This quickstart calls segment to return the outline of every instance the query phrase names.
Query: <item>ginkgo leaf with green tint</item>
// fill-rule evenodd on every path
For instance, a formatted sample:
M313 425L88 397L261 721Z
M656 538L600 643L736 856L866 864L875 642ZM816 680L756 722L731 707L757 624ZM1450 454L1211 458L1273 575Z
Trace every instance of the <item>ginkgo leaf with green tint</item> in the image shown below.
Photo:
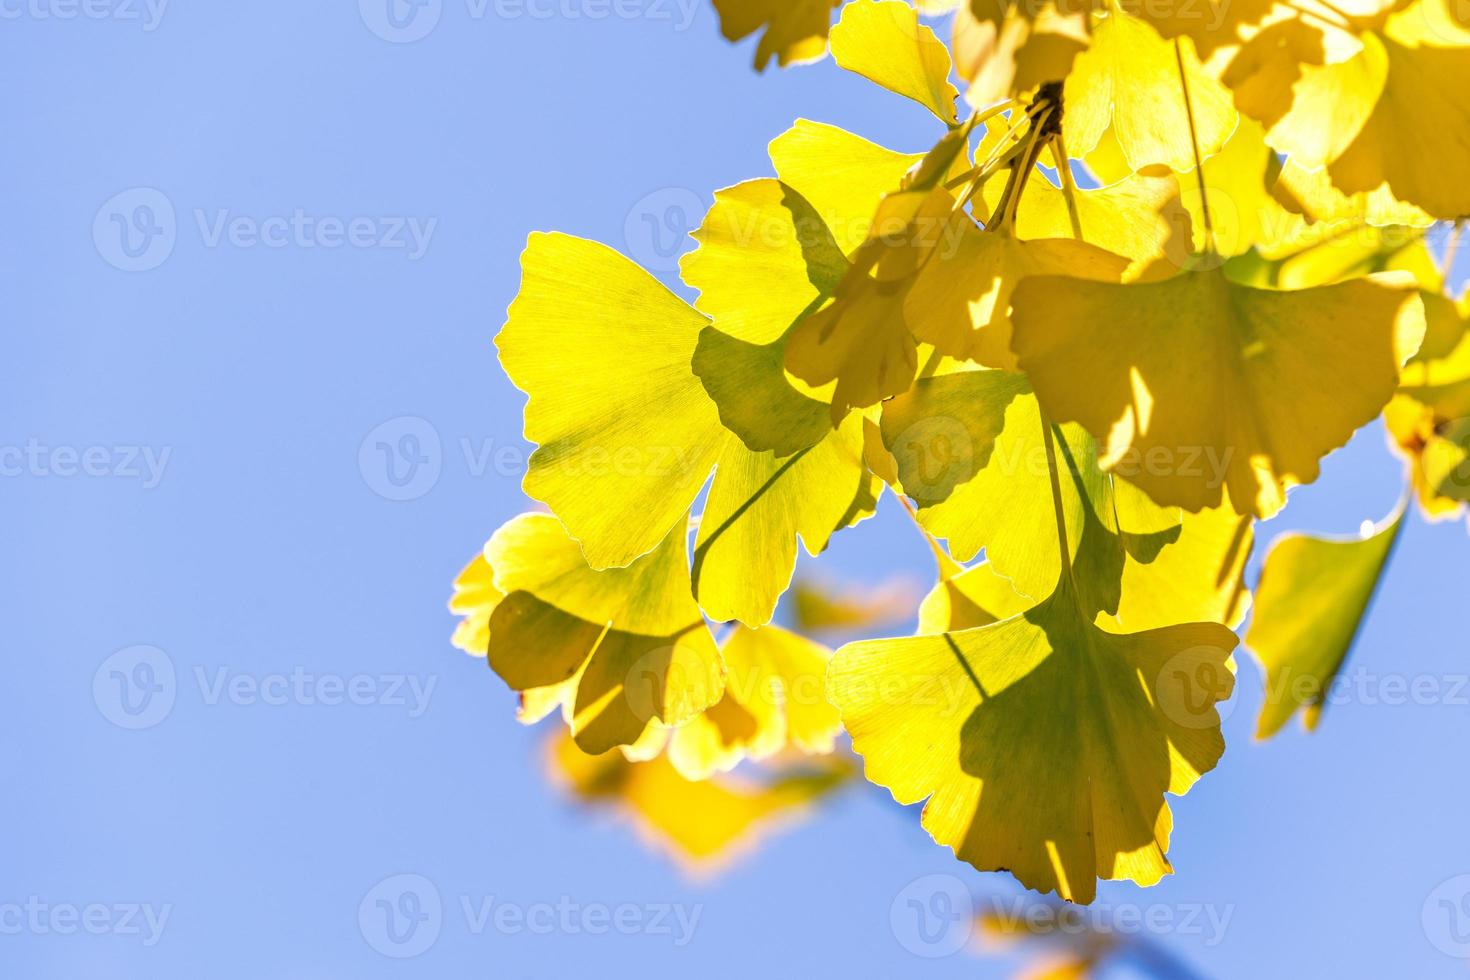
M1035 605L1035 601L1015 591L1008 579L1000 575L986 561L967 568L950 558L936 540L925 531L925 536L935 557L938 571L938 581L921 602L918 613L918 635L938 634L988 625L1021 613Z
M714 322L700 337L693 368L718 406L721 422L755 452L772 451L783 457L816 444L831 430L829 397L820 400L785 374L784 361L787 339L794 325L835 294L849 268L847 253L856 252L868 239L879 204L923 156L896 153L832 126L801 120L771 144L771 158L782 179L750 181L716 193L714 205L694 235L698 247L681 260L684 280L701 292L695 305Z
M528 494L550 505L595 568L623 568L654 548L685 522L690 505L715 470L707 515L717 525L729 523L721 556L700 561L706 594L720 615L759 626L769 620L780 592L790 583L798 533L815 549L824 548L827 536L861 516L873 482L861 465L861 430L840 434L827 427L812 452L827 468L800 467L795 490L788 490L791 470L799 461L751 451L722 425L719 410L695 370L700 342L711 338L706 320L636 266L606 247L566 236L534 236L524 260L525 275L508 324L497 339L508 375L531 396L526 411L526 437L538 443L525 483ZM792 492L802 494L800 506L790 506ZM826 405L806 399L820 415Z
M834 293L849 265L822 216L796 189L776 179L751 180L716 192L714 205L692 235L698 247L681 257L681 277L700 292L694 306L712 319L713 326L730 337L756 344L767 344L780 338L807 306Z
M839 584L813 576L799 578L791 591L791 600L787 610L794 629L803 634L851 634L901 622L911 616L920 598L915 585L906 575L898 574L873 585L850 583Z
M936 635L860 642L840 648L829 667L828 692L865 763L867 779L888 788L901 805L926 801L921 822L934 839L980 870L1008 870L1028 887L1082 903L1094 899L1097 878L1128 879L1147 886L1172 871L1166 855L1172 824L1165 793L1182 794L1218 761L1224 747L1215 703L1230 695L1233 678L1226 663L1236 636L1218 624L1192 624L1133 634L1112 634L1096 628L1064 579L1055 593L1030 611L987 626ZM1202 692L1179 682L1207 672L1215 684Z
M536 445L523 486L527 495L548 505L581 545L594 568L624 566L652 550L687 513L729 438L710 399L689 366L706 319L625 257L603 245L561 234L534 234L522 256L522 285L497 340L502 365L513 383L530 396L525 412L525 437Z
M1300 534L1284 536L1274 543L1266 557L1257 591L1256 610L1244 643L1261 661L1267 675L1267 694L1257 726L1257 738L1270 738L1300 709L1308 730L1315 727L1328 694L1351 649L1403 526L1403 506L1379 526L1366 525L1364 535L1349 539L1331 539Z
M1021 282L1013 297L1014 349L1044 408L1055 421L1082 423L1100 442L1102 466L1124 474L1158 502L1196 512L1227 499L1238 512L1270 517L1284 505L1287 486L1315 481L1322 458L1376 416L1394 392L1402 365L1418 348L1425 330L1422 304L1407 277L1395 274L1293 292L1257 289L1232 283L1217 269L1153 283L1118 285L1038 276Z
M823 552L868 476L862 460L862 419L854 415L812 448L781 459L770 453L753 454L733 440L719 462L718 474L701 517L694 558L694 583L698 601L713 619L758 625L769 622L781 594L789 586L796 560L798 534L811 555Z
M584 750L596 753L638 741L650 724L680 725L719 701L724 689L724 670L718 650L691 595L684 529L670 533L657 549L626 567L597 571L588 566L579 548L553 516L527 513L499 528L486 547L486 560L495 571L495 588L506 595L492 611L489 623L488 665L514 690L521 692L554 687L578 677L570 722L573 735Z
M904 180L903 184L881 200L867 239L852 255L852 265L832 299L797 325L786 342L785 369L811 386L831 385L831 417L835 426L851 409L871 406L906 390L917 372L918 345L904 317L904 306L916 274L945 243L957 203L943 183L956 165L964 165L970 124L948 132Z
M1216 622L1233 629L1239 626L1251 606L1251 595L1245 584L1245 570L1254 545L1253 519L1225 507L1185 514L1176 534L1166 535L1161 547L1144 563L1129 553L1122 572L1119 606L1115 614L1101 614L1098 624L1113 630L1143 630L1190 622Z
M972 371L918 380L912 391L885 404L882 424L885 441L898 463L900 486L919 506L919 521L928 532L948 542L952 555L965 562L984 550L990 566L1023 595L1037 601L1047 595L1062 571L1056 540L1056 517L1040 407L1023 375L996 371ZM1099 469L1094 440L1081 426L1057 426L1057 446L1064 477L1059 486L1068 541L1068 559L1078 564L1086 598L1100 609L1116 612L1120 577L1128 547L1141 548L1180 523L1180 511L1155 505L1140 489Z

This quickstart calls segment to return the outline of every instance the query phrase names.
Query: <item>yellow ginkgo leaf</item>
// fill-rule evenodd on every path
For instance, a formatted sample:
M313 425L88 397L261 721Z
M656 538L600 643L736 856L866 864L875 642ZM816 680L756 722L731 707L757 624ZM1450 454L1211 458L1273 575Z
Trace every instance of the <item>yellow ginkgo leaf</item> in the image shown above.
M762 705L760 713L770 718L770 723L750 748L751 758L766 758L789 746L806 755L832 753L842 726L835 708L826 700L825 677L831 651L811 640L781 628L768 626L760 629L737 628L722 648L737 692L747 705Z
M1065 577L1051 596L1028 612L987 626L936 635L860 642L838 649L829 667L828 695L838 708L871 781L887 787L901 805L926 800L921 822L934 839L980 870L1009 870L1025 885L1076 902L1091 902L1099 876L1152 884L1172 870L1166 856L1172 822L1164 794L1182 794L1216 763L1224 749L1215 702L1229 696L1233 679L1226 664L1236 636L1219 624L1192 624L1133 634L1112 634L1097 628ZM1177 676L1193 677L1206 672L1215 684L1201 693L1180 685Z
M1320 241L1339 229L1347 229L1364 223L1377 226L1429 227L1435 220L1421 209L1404 203L1393 197L1386 185L1367 192L1348 195L1333 184L1326 169L1310 169L1293 159L1283 161L1273 193L1289 210L1307 217L1316 228Z
M953 124L957 121L955 103L959 93L948 80L952 67L948 51L927 25L920 25L916 9L904 0L856 0L844 8L838 23L832 30L830 44L832 55L838 65L924 106L946 123Z
M811 555L825 550L830 535L840 528L854 498L869 479L862 460L862 418L852 415L814 447L781 459L770 453L751 453L733 439L719 462L718 475L707 500L695 545L694 580L697 600L713 619L759 625L770 621L780 595L788 587L795 566L798 534Z
M1199 152L1207 157L1221 150L1235 128L1238 117L1228 91L1204 71L1189 42L1180 42L1194 124L1187 109L1175 43L1165 41L1148 23L1118 12L1102 19L1094 28L1091 48L1079 56L1065 84L1067 150L1075 155L1084 155L1096 147L1110 125L1128 165L1135 171L1160 164L1182 173L1195 168L1195 147L1190 134L1196 134Z
M875 214L883 198L898 189L906 174L924 159L924 154L906 154L889 149L832 125L798 119L791 128L771 142L768 153L781 183L798 191L814 208L843 255L851 257L869 238Z
M583 749L593 753L636 742L652 722L679 726L718 701L724 689L724 667L701 613L691 596L684 529L672 531L657 549L627 567L596 571L589 567L577 545L553 516L527 513L499 528L486 547L486 560L495 571L495 588L505 595L489 618L488 664L512 689L522 692L554 687L578 676L571 721L572 734Z
M717 614L760 626L769 620L780 592L790 583L798 533L815 549L825 546L826 536L871 511L874 482L861 465L861 430L818 429L812 458L827 463L824 473L769 452L753 453L726 429L707 391L719 385L695 374L695 354L712 335L703 317L622 256L600 245L568 236L533 236L524 260L525 276L508 323L497 340L508 376L531 396L526 411L526 437L539 443L524 484L529 495L548 504L579 544L593 568L624 568L682 527L693 501L716 467L706 533L725 523L726 558L700 562ZM808 418L827 413L826 404L805 398ZM807 474L792 492L784 486L793 473ZM802 506L788 506L796 492Z
M1402 528L1404 512L1402 506L1388 519L1358 538L1334 539L1295 534L1278 539L1267 554L1257 591L1256 610L1244 644L1257 655L1267 673L1267 693L1257 725L1257 738L1272 737L1300 708L1308 730L1315 728L1332 682L1342 669Z
M753 452L773 451L782 457L817 444L831 429L829 397L820 400L788 378L783 367L787 337L794 325L835 293L849 267L847 255L866 243L879 204L924 157L893 152L834 127L801 120L771 144L771 157L782 180L753 180L716 193L715 203L694 235L699 246L682 259L684 281L701 292L695 305L714 320L701 336L692 365L719 409L721 422Z
M1102 614L1097 622L1108 629L1137 631L1190 622L1218 622L1232 629L1239 627L1250 607L1251 595L1244 582L1246 566L1254 546L1253 519L1225 507L1184 515L1176 536L1166 542L1146 563L1129 555L1123 567L1118 611L1114 615Z
M1023 4L996 3L991 0L962 0L954 20L952 47L958 75L970 84L965 96L972 106L983 107L1030 92L1047 82L1065 79L1078 55L1089 47L1088 5L1064 0L1046 0Z
M494 574L482 550L457 577L449 606L452 613L462 617L453 636L454 645L465 652L478 657L487 657L489 650L491 617L505 596L494 584ZM581 674L580 668L568 678L551 684L520 691L517 718L523 724L534 725L560 709L569 726L572 720L572 711Z
M714 0L714 6L720 17L722 34L729 40L738 41L764 28L755 56L755 68L763 71L774 56L781 66L818 60L825 54L831 22L831 11L844 0Z
M1320 65L1330 61L1326 41L1329 32L1323 26L1325 21L1290 15L1283 5L1277 9L1287 16L1274 16L1259 29L1247 29L1239 46L1229 42L1209 56L1206 67L1231 89L1236 106L1243 114L1270 128L1292 108L1294 89L1306 65ZM1196 43L1200 51L1209 53L1210 45ZM1332 30L1334 36L1346 33ZM1350 57L1353 52L1349 50L1343 57Z
M716 192L714 205L692 236L698 247L681 258L681 273L685 282L700 292L694 306L711 318L715 328L732 337L759 345L778 340L804 310L814 302L832 294L848 269L847 260L817 209L792 186L770 178L745 182Z
M1219 255L1228 258L1246 253L1259 241L1271 237L1272 231L1290 223L1291 217L1271 193L1279 166L1276 155L1266 143L1260 124L1248 118L1243 118L1220 152L1204 162L1204 190L1200 191L1196 179L1181 179L1181 198L1190 215L1194 238L1193 246L1185 255L1173 254L1179 268L1189 268L1188 257L1212 247ZM1213 232L1212 240L1206 241L1207 229ZM1209 210L1208 223L1205 214L1206 203Z
M1440 47L1432 33L1426 40L1422 14L1412 9L1396 15L1384 31L1363 34L1361 52L1347 61L1304 67L1290 110L1267 132L1271 145L1308 169L1325 169L1333 184L1346 195L1370 193L1386 187L1393 197L1439 218L1452 219L1470 214L1470 89L1463 82L1470 74L1470 46Z
M1047 595L1062 570L1056 543L1056 515L1039 406L1023 375L996 371L972 371L921 379L912 391L885 404L882 425L885 440L898 463L900 486L919 506L919 521L930 533L948 542L952 554L966 562L984 549L990 566L1023 595L1037 601ZM1057 446L1063 473L1059 493L1068 536L1068 558L1079 566L1087 599L1103 610L1117 611L1119 583L1127 549L1138 549L1180 525L1179 510L1155 506L1140 489L1099 469L1094 440L1080 425L1058 426Z
M606 246L562 234L534 234L522 256L522 285L497 340L502 365L512 382L530 397L525 413L525 438L537 444L523 485L527 495L548 505L581 545L593 568L624 566L653 549L687 513L729 438L710 399L689 366L706 319L626 258Z
M988 625L1021 613L1035 605L1035 601L1016 592L1009 581L998 573L985 561L967 569L955 562L930 538L939 567L939 581L922 602L919 609L917 631L920 635L945 633Z
M881 199L867 238L850 257L853 263L832 299L797 325L787 339L784 364L790 373L815 388L831 384L831 415L834 426L854 407L869 407L906 390L917 372L917 344L904 316L904 304L916 274L935 253L945 248L946 230L952 227L957 202L943 184L955 167L967 163L967 141L973 122L948 132L905 178L901 186Z
M635 764L616 751L600 755L587 755L568 738L558 736L548 745L548 765L553 777L586 803L616 806L635 819L649 841L672 852L690 872L701 873L715 870L743 846L751 846L777 817L793 818L803 813L812 803L838 788L852 777L851 767L833 763L813 771L780 776L763 785L735 779L692 781L683 777L664 756Z
M683 258L682 273L687 283L701 291L696 306L714 320L700 335L691 365L717 407L721 423L754 452L774 452L782 457L817 444L831 431L828 405L796 389L783 371L785 338L796 321L835 292L849 266L824 220L799 192L777 180L750 181L716 193L715 204L694 236L699 246Z
M1181 267L1179 257L1193 252L1191 215L1182 202L1180 184L1174 175L1158 176L1132 174L1096 189L1076 189L1075 196L1076 208L1084 239L1106 251L1131 260L1122 277L1124 281L1148 281L1175 275ZM1049 181L1033 178L1019 201L1015 217L1016 234L1027 239L1061 239L1075 235L1064 191ZM1001 190L992 182L985 189L985 205L994 208Z
M807 755L831 754L841 727L840 718L825 697L825 677L830 650L806 638L772 625L758 629L737 626L721 647L728 673L725 695L720 702L672 732L668 740L667 757L680 773L689 778L706 778L718 772L726 772L745 759L761 761L789 749Z
M483 549L465 567L454 581L449 607L452 614L462 617L452 636L453 645L467 653L478 656L485 656L489 641L489 621L494 609L505 596L494 585L494 572L484 558Z
M834 383L830 412L834 426L854 407L872 406L908 389L918 369L918 346L902 314L912 281L881 282L863 273L845 282L831 303L807 318L788 340L784 364L790 372L815 387Z
M1292 292L1256 289L1231 282L1217 269L1154 283L1118 285L1040 276L1023 281L1013 297L1014 349L1048 415L1055 420L1081 423L1102 442L1102 466L1122 473L1160 503L1196 512L1228 499L1237 512L1269 517L1284 505L1286 486L1314 481L1325 453L1345 444L1354 431L1377 416L1397 385L1400 368L1421 344L1425 328L1422 303L1407 276L1396 274Z
M897 467L896 483L922 510L948 500L958 487L977 478L988 464L997 439L1005 428L1007 411L1013 402L1031 392L1025 377L1012 371L978 370L946 374L918 380L912 390L882 406L881 436ZM960 560L967 561L982 546L959 548ZM1026 460L1028 472L1037 466L1036 458ZM1007 460L1004 467L1014 471L1018 462ZM1040 462L1040 477L1046 478L1044 457Z
M1006 223L983 231L962 211L953 218L949 227L959 234L946 233L944 243L926 263L905 298L904 319L914 336L949 357L972 360L989 367L1014 371L1016 361L1011 351L1010 295L1017 284L1029 275L1067 274L1104 281L1119 281L1129 262L1095 245L1067 237L1021 240Z
M1355 220L1334 225L1319 223L1300 226L1294 234L1290 231L1275 241L1259 243L1257 248L1268 258L1281 259L1274 283L1281 289L1302 289L1354 279L1377 272L1393 270L1393 255L1421 238L1423 230L1396 226L1379 228Z
M1101 137L1097 146L1080 158L1086 169L1100 185L1115 184L1134 173L1123 154L1114 131L1110 126ZM1173 172L1163 173L1167 168L1156 167L1148 169L1161 171L1156 176L1168 176Z

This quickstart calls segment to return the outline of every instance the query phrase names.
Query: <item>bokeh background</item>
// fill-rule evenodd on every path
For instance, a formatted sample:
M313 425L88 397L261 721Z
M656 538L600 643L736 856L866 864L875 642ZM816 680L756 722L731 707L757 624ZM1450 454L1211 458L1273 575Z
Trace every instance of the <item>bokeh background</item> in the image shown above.
M0 526L3 530L6 683L0 685L0 974L19 978L563 976L1005 976L1026 955L977 956L960 906L1023 895L1010 879L960 866L880 789L857 782L715 875L693 875L620 820L575 806L544 772L546 732L517 725L512 694L478 662L449 647L448 583L496 525L525 508L519 395L500 374L491 342L518 284L518 255L530 230L558 229L610 243L673 282L676 256L714 189L770 172L764 146L800 116L832 122L899 149L923 150L937 135L927 114L828 64L755 75L751 45L729 46L705 0L388 0L227 4L185 0L18 0L0 5L0 152L6 185L0 245L6 355L0 362ZM1261 674L1244 656L1221 766L1174 806L1176 875L1153 889L1106 884L1098 901L1121 918L1137 912L1152 943L1199 975L1459 977L1470 941L1467 747L1470 659L1464 626L1470 547L1463 525L1428 527L1415 515L1349 667L1365 679L1317 732L1252 743ZM1349 533L1392 510L1402 479L1376 425L1329 459L1320 484L1300 491L1263 539L1290 528ZM933 570L925 546L890 498L876 519L840 536L819 567L829 582L923 584ZM682 909L693 929L498 928L485 904ZM386 942L371 923L380 898L405 915L403 880L440 897L438 916L409 947ZM1428 679L1438 693L1425 703L1395 703L1393 679Z

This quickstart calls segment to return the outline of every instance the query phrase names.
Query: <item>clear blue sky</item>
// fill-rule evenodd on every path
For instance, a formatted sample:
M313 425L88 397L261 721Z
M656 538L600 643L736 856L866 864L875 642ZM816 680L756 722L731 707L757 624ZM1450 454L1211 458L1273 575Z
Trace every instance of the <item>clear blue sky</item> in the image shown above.
M713 883L696 884L620 825L569 807L540 771L541 733L513 721L513 698L485 667L448 646L447 585L492 528L519 511L520 397L500 375L490 341L518 284L517 257L529 230L558 229L605 241L667 269L644 216L674 222L719 187L769 172L764 146L799 115L839 124L902 149L922 149L934 134L926 115L827 65L759 77L723 39L705 2L637 2L432 0L417 16L388 19L380 2L174 2L33 0L0 5L0 150L8 191L0 237L6 355L0 362L0 523L6 553L0 885L0 974L20 978L562 976L1000 976L1001 960L915 957L889 922L915 878L946 873L977 895L1016 894L1008 879L959 866L878 789L856 787ZM1470 865L1464 749L1470 706L1388 705L1361 698L1328 710L1321 732L1252 744L1260 675L1245 660L1222 765L1175 807L1174 877L1152 891L1110 884L1100 901L1174 916L1160 942L1209 975L1462 976L1438 900L1459 901ZM1466 531L1413 520L1353 664L1376 675L1431 676L1448 691L1470 668L1464 636ZM1393 507L1399 478L1376 427L1338 454L1274 526L1349 532ZM693 936L476 930L460 902L702 907ZM398 873L424 876L443 900L437 939L415 959L391 959L374 950L375 884ZM929 557L889 504L889 514L840 538L825 566L842 576L929 572ZM1180 921L1203 903L1229 919L1221 935ZM167 701L118 700L121 681L169 691ZM377 443L429 462L387 474ZM598 8L644 13L594 20Z

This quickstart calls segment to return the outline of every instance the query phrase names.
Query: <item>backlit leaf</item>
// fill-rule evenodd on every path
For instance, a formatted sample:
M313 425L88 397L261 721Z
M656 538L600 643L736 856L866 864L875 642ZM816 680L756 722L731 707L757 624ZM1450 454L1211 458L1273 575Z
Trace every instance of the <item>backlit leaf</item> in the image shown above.
M1267 696L1257 725L1257 738L1273 736L1300 709L1308 729L1315 728L1332 681L1342 669L1403 525L1403 508L1366 535L1345 540L1288 534L1273 544L1267 555L1257 591L1256 611L1245 642L1262 662L1267 674Z
M1193 624L1134 634L1112 634L1096 628L1065 580L1049 598L1026 613L986 626L933 636L859 642L841 648L830 663L828 688L872 781L887 787L904 806L927 800L921 821L934 839L980 870L1008 870L1027 886L1078 902L1092 901L1097 878L1126 878L1147 886L1172 871L1166 855L1172 824L1164 793L1181 794L1216 763L1224 749L1215 702L1230 695L1231 677L1226 661L1237 639L1217 624ZM1175 674L1192 675L1208 671L1215 685L1201 692L1180 688Z
M486 559L495 571L495 587L506 595L489 618L488 664L512 689L522 692L556 686L578 676L570 726L580 747L595 753L636 742L652 722L679 726L719 700L724 688L724 667L703 617L691 596L683 529L670 534L656 550L627 567L596 572L587 565L580 550L551 515L525 514L501 527L486 546Z
M925 106L943 121L953 124L957 121L955 105L958 93L948 79L952 67L948 51L928 26L920 24L914 7L903 0L857 0L845 7L838 23L832 31L830 45L834 60L842 67Z
M1195 512L1228 499L1238 512L1270 517L1284 505L1287 486L1315 481L1322 457L1377 415L1394 391L1401 366L1417 350L1424 333L1423 306L1406 277L1375 278L1292 292L1264 290L1233 284L1216 270L1187 274L1157 283L1117 285L1043 276L1023 281L1014 297L1015 350L1044 407L1055 421L1078 421L1100 440L1103 467L1120 470L1158 502ZM1209 464L1224 462L1222 479Z

